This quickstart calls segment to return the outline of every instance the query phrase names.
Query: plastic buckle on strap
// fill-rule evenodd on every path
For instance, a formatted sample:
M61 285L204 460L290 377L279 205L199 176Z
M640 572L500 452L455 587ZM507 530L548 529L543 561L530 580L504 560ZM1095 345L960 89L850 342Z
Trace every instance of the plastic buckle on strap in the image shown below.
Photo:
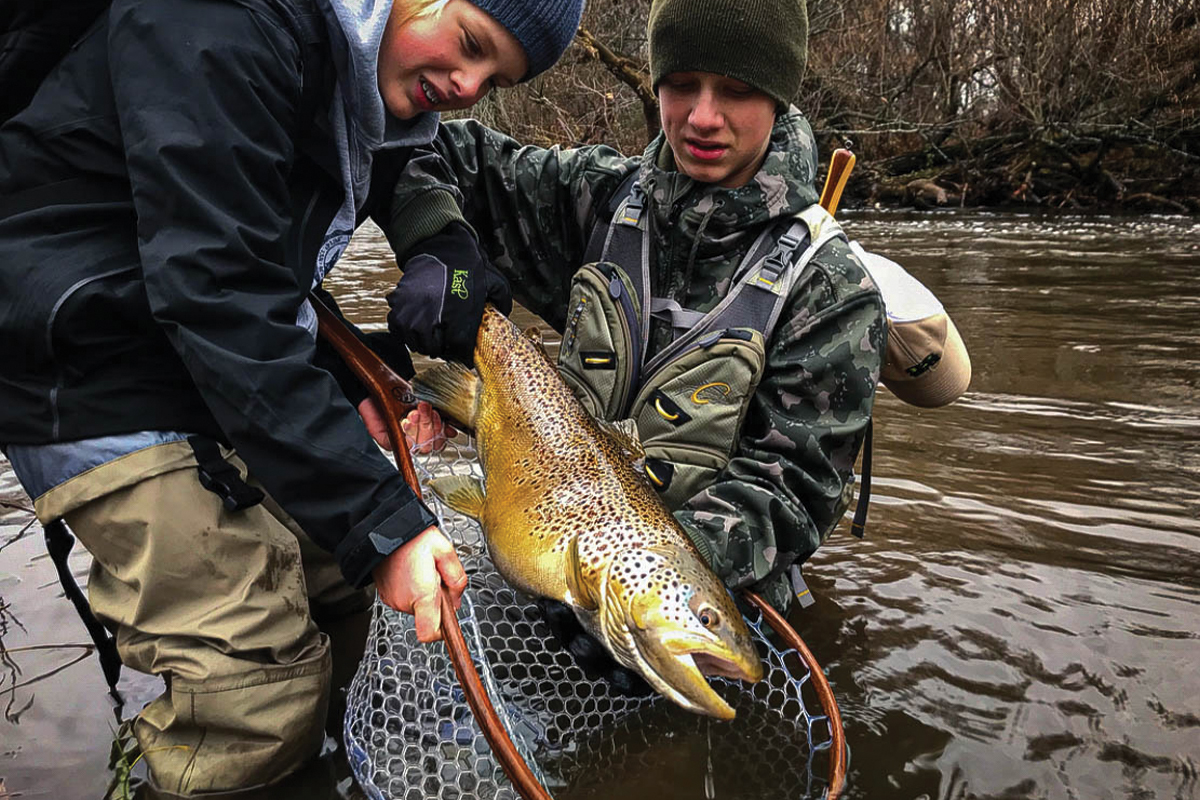
M784 234L779 240L778 245L778 249L790 260L791 255L802 243L802 239L794 235L789 232Z
M641 187L639 182L635 182L631 188L630 194L626 202L618 223L635 227L639 225L645 206L645 194Z
M240 511L261 503L265 496L262 491L250 486L243 481L237 468L222 458L216 443L210 439L198 436L192 436L187 439L196 456L198 464L198 478L202 487L220 497L223 505L228 511Z
M790 233L785 233L779 240L773 252L764 259L758 280L772 287L779 277L791 264L795 252L804 241Z

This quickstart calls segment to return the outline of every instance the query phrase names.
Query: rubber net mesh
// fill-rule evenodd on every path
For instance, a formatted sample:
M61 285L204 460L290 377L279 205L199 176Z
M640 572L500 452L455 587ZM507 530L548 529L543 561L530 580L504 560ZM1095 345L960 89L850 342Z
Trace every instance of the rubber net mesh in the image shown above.
M590 680L552 636L536 604L508 586L491 564L478 523L447 508L428 490L425 499L442 521L442 528L453 540L471 580L459 614L460 625L496 711L533 772L556 800L623 796L631 798L800 798L821 796L825 790L830 731L802 660L794 650L777 650L759 617L746 617L768 667L763 681L753 685L713 678L713 685L738 713L729 723L692 714L655 695L644 698L623 697L604 680ZM369 796L378 800L457 800L518 798L471 712L443 645L418 643L411 618L376 603L366 653L350 689L344 736L355 777ZM413 457L422 480L451 473L481 475L472 447L461 436L438 454Z

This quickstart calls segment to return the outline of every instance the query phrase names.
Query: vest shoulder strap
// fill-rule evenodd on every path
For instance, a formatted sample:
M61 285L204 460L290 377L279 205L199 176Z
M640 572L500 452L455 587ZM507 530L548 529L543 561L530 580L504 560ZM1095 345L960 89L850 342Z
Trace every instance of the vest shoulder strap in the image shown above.
M817 252L831 239L844 234L834 219L819 206L814 205L785 220L783 224L768 227L759 237L735 272L734 284L729 293L711 310L697 319L695 311L674 308L670 301L653 298L650 305L664 316L668 315L676 329L676 338L646 366L644 374L650 378L660 366L701 338L713 333L734 328L756 329L766 341L770 339L793 287Z
M590 234L583 263L592 263L603 259L605 247L609 239L609 231L620 207L631 193L634 185L638 178L639 171L635 169L623 179L614 192L605 208L596 212L597 222Z
M759 331L766 340L770 338L793 286L814 255L832 238L845 236L839 224L818 204L812 204L794 215L764 229L735 272L733 289L717 306L706 313L684 308L674 300L649 296L649 244L646 199L637 180L638 172L633 172L619 185L608 205L608 222L595 225L586 250L585 263L607 261L617 264L628 276L635 290L641 312L643 339L648 333L651 313L668 320L676 332L675 340L654 358L643 371L643 380L648 380L656 368L698 339L715 331L733 328L749 328Z

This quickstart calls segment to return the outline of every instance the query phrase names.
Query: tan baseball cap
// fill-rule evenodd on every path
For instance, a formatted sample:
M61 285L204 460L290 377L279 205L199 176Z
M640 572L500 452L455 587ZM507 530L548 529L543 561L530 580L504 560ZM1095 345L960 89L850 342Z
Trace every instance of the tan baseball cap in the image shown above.
M905 402L920 407L939 407L953 402L967 390L971 377L970 359L960 334L939 300L930 290L896 263L880 255L867 252L855 241L850 247L860 259L879 288L884 301L888 324L888 343L885 363L881 372L881 380L893 394Z

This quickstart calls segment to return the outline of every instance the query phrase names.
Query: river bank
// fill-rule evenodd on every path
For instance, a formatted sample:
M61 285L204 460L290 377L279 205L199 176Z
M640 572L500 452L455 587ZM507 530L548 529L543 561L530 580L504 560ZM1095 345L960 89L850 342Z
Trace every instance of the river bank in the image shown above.
M953 139L889 158L861 161L849 180L842 203L843 208L971 208L1003 211L1032 208L1113 213L1200 214L1200 156L1127 135L1087 137L1008 134L973 141ZM834 138L826 136L827 152L839 146Z

